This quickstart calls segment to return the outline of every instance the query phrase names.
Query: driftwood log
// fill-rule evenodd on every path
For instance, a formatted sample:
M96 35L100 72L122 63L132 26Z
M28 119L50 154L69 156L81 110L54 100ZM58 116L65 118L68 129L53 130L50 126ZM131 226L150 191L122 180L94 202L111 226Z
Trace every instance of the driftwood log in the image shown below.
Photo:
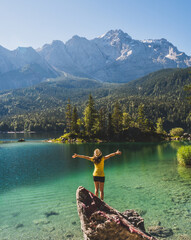
M76 194L78 212L80 219L81 223L81 227L84 235L84 240L140 240L144 239L153 240L157 240L156 238L145 232L144 224L144 220L133 210L128 210L123 213L121 213L111 207L97 197L93 193L82 187L78 187Z

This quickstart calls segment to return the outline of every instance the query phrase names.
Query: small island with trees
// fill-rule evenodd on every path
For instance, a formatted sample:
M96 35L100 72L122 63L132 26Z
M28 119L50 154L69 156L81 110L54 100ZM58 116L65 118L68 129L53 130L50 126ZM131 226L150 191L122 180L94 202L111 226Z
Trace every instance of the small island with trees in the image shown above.
M108 109L101 107L98 111L95 107L95 103L93 98L90 93L87 104L83 113L82 117L80 119L76 106L72 106L69 98L66 108L65 116L66 120L66 126L65 133L60 137L55 139L47 140L50 142L72 143L91 142L119 142L123 141L132 142L160 141L167 140L187 140L191 139L191 136L188 134L184 134L183 128L173 128L168 135L163 128L163 124L164 120L162 118L158 118L156 124L146 117L144 110L144 104L140 104L138 107L137 114L133 116L126 112L122 110L122 107L118 101L115 102L112 109Z

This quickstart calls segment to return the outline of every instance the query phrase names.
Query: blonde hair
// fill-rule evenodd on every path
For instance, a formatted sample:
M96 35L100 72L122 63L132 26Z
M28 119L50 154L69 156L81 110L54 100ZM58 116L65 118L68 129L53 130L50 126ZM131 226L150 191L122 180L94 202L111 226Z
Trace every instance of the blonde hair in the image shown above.
M100 149L95 149L94 151L93 162L96 164L100 163L102 156L102 151L101 153Z

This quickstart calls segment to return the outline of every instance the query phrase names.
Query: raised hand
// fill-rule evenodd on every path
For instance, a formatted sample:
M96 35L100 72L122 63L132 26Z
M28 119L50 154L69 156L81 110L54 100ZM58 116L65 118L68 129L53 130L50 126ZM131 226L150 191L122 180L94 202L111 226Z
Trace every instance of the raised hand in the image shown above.
M121 155L122 152L118 150L116 151L116 155Z
M77 156L77 154L75 152L73 156L72 157L72 158L76 158Z

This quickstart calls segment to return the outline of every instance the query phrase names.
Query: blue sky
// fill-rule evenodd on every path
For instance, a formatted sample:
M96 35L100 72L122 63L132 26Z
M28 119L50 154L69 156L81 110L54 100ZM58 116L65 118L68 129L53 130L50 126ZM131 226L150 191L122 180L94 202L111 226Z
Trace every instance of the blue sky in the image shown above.
M61 40L65 42L70 39L73 35L77 35L85 37L89 39L99 36L112 29L120 29L129 34L132 38L141 40L146 39L154 39L165 38L187 54L191 56L191 0L53 0L34 0L30 1L24 0L0 0L0 45L9 49L14 49L20 46L31 46L35 48L41 47L46 43L50 43L54 40Z

